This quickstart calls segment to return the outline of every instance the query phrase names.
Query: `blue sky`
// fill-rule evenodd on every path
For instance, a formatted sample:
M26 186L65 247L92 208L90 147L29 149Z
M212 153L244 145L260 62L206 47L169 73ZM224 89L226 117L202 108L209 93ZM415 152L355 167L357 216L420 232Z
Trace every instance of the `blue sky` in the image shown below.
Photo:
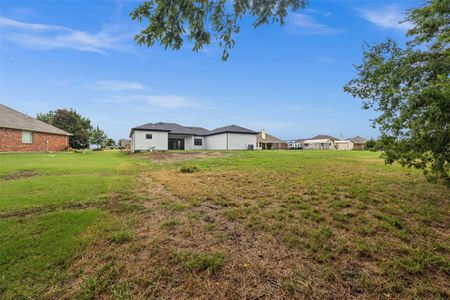
M135 45L133 37L144 25L131 21L128 13L140 3L131 1L0 1L0 102L30 115L60 108L74 108L104 129L108 135L115 139L127 137L131 127L151 122L164 121L203 127L210 129L230 124L236 124L255 130L264 129L284 139L307 138L320 133L348 137L359 135L376 138L378 132L369 125L376 112L361 110L361 102L344 93L342 86L356 75L353 64L360 64L363 42L376 43L391 37L401 43L405 41L404 34L410 24L399 24L405 10L422 5L424 1L353 1L311 0L307 9L290 14L286 26L265 26L253 30L250 17L244 20L230 59L225 63L220 60L220 51L212 44L199 53L192 52L188 43L179 51L165 50L159 47L149 48Z

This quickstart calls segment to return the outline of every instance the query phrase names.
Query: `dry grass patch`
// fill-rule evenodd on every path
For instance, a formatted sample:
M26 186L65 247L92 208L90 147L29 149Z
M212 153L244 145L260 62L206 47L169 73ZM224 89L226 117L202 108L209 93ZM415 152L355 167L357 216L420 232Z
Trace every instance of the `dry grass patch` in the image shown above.
M450 224L448 192L445 187L426 182L420 174L386 165L369 154L298 152L237 152L227 157L195 160L200 172L179 174L180 163L176 161L160 166L151 165L135 182L135 202L143 208L127 215L135 220L132 227L133 237L120 243L100 238L71 272L78 274L71 288L73 296L87 295L99 298L111 298L123 295L135 298L194 299L255 299L392 298L444 298L450 295L448 284L450 247L448 240Z
M40 173L34 170L21 170L19 171L18 171L2 175L0 175L0 180L5 180L3 181L18 179L36 176L39 176L40 174Z
M189 160L194 159L209 158L213 158L220 157L226 155L226 152L214 151L157 151L153 151L155 152L143 153L132 154L140 158L149 159L156 162L172 162Z
M254 168L238 169L201 166L202 172L175 177L176 170L168 168L152 172L152 178L161 183L178 198L187 202L195 199L204 207L213 206L217 217L229 228L231 224L239 224L241 233L248 232L253 236L272 236L276 245L283 245L297 258L289 262L294 266L305 261L318 271L317 283L345 297L372 297L380 294L422 297L438 297L449 294L449 288L443 282L449 273L449 248L435 247L436 243L449 245L447 240L449 219L445 212L449 205L445 187L427 183L419 174L412 175L409 171L399 170L395 166L390 169L374 158L348 163L345 159L323 162L314 168L296 168L294 160L290 168ZM301 290L291 274L287 277L280 275L277 280L283 290L284 296ZM215 225L208 224L203 227L215 234L217 239L226 240L226 234ZM288 273L294 274L295 268L291 267Z

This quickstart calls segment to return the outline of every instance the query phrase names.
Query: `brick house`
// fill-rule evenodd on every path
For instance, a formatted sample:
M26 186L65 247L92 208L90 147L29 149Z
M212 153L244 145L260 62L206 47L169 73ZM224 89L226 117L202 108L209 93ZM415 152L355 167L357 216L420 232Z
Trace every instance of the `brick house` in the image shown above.
M48 124L28 116L4 105L0 103L0 152L34 152L61 151L67 149L69 145L69 137L71 134Z

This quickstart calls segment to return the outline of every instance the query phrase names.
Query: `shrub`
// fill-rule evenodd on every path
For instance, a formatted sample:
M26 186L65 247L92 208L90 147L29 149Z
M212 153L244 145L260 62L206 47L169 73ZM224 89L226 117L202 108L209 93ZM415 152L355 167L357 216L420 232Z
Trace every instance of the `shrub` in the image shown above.
M72 153L83 153L85 152L81 149L79 149L69 148L68 151Z
M198 167L194 166L183 166L180 168L180 172L183 173L193 173L199 171Z
M368 150L375 151L377 150L376 145L377 147L377 141L372 138L370 140L366 141L365 149L366 148Z

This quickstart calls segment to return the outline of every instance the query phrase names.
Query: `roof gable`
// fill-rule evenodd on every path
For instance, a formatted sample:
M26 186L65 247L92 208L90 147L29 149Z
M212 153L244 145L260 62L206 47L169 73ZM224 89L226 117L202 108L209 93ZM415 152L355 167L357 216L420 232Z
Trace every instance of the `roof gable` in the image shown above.
M0 127L7 128L40 132L55 134L60 135L72 135L65 131L44 122L38 120L4 105L0 103Z
M251 130L246 128L235 125L230 125L218 128L217 128L211 131L210 132L208 135L213 135L223 133L236 133L253 134L257 134L257 132Z
M286 142L274 136L269 134L266 131L265 136L265 138L263 138L263 136L262 131L257 134L257 142L275 143L286 143Z
M333 141L338 141L339 139L334 137L330 135L322 135L320 134L310 139L311 140L318 140L329 139Z
M357 136L353 138L348 139L354 142L355 143L366 143L367 141L366 139L360 136Z

